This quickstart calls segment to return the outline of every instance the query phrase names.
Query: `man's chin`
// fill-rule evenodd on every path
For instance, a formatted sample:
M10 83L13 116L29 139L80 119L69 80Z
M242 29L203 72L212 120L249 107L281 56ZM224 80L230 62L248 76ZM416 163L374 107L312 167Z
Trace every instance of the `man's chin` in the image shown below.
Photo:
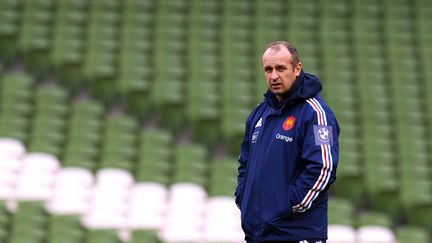
M282 95L286 93L283 89L270 89L271 92L275 95Z

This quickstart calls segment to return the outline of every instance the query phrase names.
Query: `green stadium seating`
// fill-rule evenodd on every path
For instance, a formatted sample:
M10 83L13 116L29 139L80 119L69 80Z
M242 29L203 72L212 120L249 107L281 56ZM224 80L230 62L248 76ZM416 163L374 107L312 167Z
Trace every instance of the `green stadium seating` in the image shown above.
M47 152L57 156L60 156L62 152L62 146L64 142L64 133L66 120L64 119L67 112L67 94L62 88L51 85L37 87L34 99L35 102L33 118L31 124L31 131L29 139L29 151L40 152Z
M50 31L50 27L53 16L53 11L51 11L53 7L53 1L49 0L40 0L36 1L23 1L23 7L21 21L21 27L18 34L17 42L19 50L26 53L32 53L32 55L27 56L27 62L36 69L47 70L49 66L49 62L43 61L47 58L49 49L51 44Z
M156 243L160 242L158 238L157 233L153 230L135 230L130 234L132 235L130 240L128 241L131 243L138 243L145 242L152 243Z
M135 171L135 177L137 181L152 181L161 183L165 185L169 184L169 177L171 173L172 163L172 135L166 131L155 129L151 130L149 129L141 132L138 141L137 161Z
M80 223L80 217L73 215L52 215L49 220L49 228L47 238L48 243L78 243L84 241L85 232Z
M35 201L20 201L18 205L18 210L13 215L11 225L10 242L43 242L45 238L46 234L47 219L47 215L43 207L43 202Z
M0 105L1 103L0 120L0 134L5 137L10 137L19 139L26 142L28 137L27 130L30 124L30 118L33 108L32 104L33 94L31 91L33 84L31 78L27 74L21 73L10 73L2 75L1 80L1 98Z
M187 182L196 183L203 186L207 183L208 164L206 163L208 154L206 149L202 146L195 144L180 144L175 147L174 153L174 162L173 170L172 183L181 182Z
M123 9L121 25L122 28L120 32L122 37L119 44L120 51L119 56L119 66L117 82L119 90L124 97L128 109L137 114L145 114L145 111L143 111L142 102L146 102L148 94L151 88L151 55L150 55L152 44L151 38L152 32L151 26L154 24L154 13L153 15L154 2L150 1L127 1Z
M232 162L236 161L236 159L232 157L226 158L220 157L222 158L216 158L211 161L211 165L209 167L209 171L211 171L210 177L208 181L207 188L210 197L225 196L233 196L235 189L237 185L237 172L238 164Z
M353 203L349 200L341 198L336 197L332 197L329 201L329 207L328 212L329 224L342 225L347 225L353 227L355 226L355 217L354 219L355 212L355 208Z
M16 1L2 1L0 7L0 40L1 45L0 46L3 55L8 58L12 58L16 53L17 49L16 42L10 40L14 39L18 36L19 28L19 22L21 17L20 8L20 2Z
M133 166L132 162L135 156L136 142L136 133L138 129L138 125L135 119L131 117L119 115L108 116L105 122L101 152L101 161L100 168L107 167L115 167L131 171Z
M103 242L110 243L120 243L120 241L117 236L117 232L114 230L91 230L87 232L85 243L99 243Z
M87 168L91 170L96 169L96 161L99 154L99 145L102 138L102 130L103 126L102 121L103 107L100 103L90 100L75 100L70 106L70 115L67 127L67 136L65 140L65 147L62 158L63 165L68 166L78 166Z
M85 23L87 15L86 17L83 10L87 5L86 1L77 0L79 1L64 0L59 3L54 19L53 31L54 35L52 42L52 49L50 53L50 61L57 67L64 67L68 65L75 65L83 60L83 48L84 42L83 38L84 32L83 24Z
M217 92L218 88L218 71L216 67L219 65L220 59L218 56L218 49L219 43L216 41L218 37L218 33L215 29L220 21L220 16L214 12L211 6L207 7L204 3L212 3L209 1L192 1L190 4L190 17L189 21L190 25L188 32L189 36L187 44L187 49L189 53L187 57L188 73L185 88L187 96L184 103L188 121L196 125L196 134L206 133L208 137L201 136L196 139L204 140L205 138L207 142L215 141L219 131L218 118L220 114L220 110L219 106L220 98Z
M357 227L366 226L366 225L383 226L388 228L392 228L393 224L393 223L389 216L383 213L376 211L366 211L364 212L358 213L356 223Z
M396 233L398 241L401 243L410 243L408 242L424 243L429 242L429 238L430 238L427 232L422 228L417 227L413 226L411 226L406 227L401 227L396 229Z
M350 225L357 215L361 225L373 223L392 228L393 224L354 211L354 219L342 220L340 215L351 214L348 204L357 209L374 210L405 226L418 225L418 229L395 229L401 242L427 242L420 232L430 233L430 219L432 215L432 198L430 173L432 140L432 95L431 46L432 8L428 0L375 1L371 0L328 1L321 3L310 1L264 1L164 0L160 1L46 0L1 0L0 8L0 136L21 139L30 152L47 152L58 156L63 166L88 168L96 172L99 168L114 167L132 171L137 182L158 182L168 186L174 182L194 182L206 187L210 196L231 196L236 183L235 160L243 134L245 120L252 107L261 100L266 86L260 63L261 52L265 45L273 40L286 39L297 45L305 71L317 74L323 82L323 95L334 111L341 126L340 157L337 182L330 190L341 212L332 207L330 221ZM86 238L83 230L75 227L70 231L47 227L46 216L34 217L44 223L26 235L17 234L15 216L1 218L0 242L6 238L9 242L95 242L105 237L115 242L112 232L103 237L91 232ZM155 240L146 232L137 231L130 241ZM218 145L226 146L228 151L224 156L213 158L213 150ZM183 133L191 132L192 145L180 142ZM147 122L157 129L140 129Z
M6 242L7 239L9 234L9 227L11 219L11 216L6 206L6 204L4 201L0 201L0 242Z

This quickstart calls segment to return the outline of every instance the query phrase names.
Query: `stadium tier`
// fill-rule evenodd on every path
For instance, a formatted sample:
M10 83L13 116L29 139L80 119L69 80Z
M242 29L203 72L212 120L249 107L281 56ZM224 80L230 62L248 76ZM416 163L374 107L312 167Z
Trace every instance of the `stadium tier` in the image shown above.
M242 242L237 212L231 205L236 179L236 158L248 113L262 98L265 88L260 59L264 46L271 41L286 39L298 48L305 71L317 74L323 82L323 96L334 110L341 127L338 179L331 191L329 243L371 242L367 235L382 235L381 242L428 242L432 235L432 128L432 62L432 3L428 0L331 0L327 1L257 0L0 0L0 242L144 242ZM38 165L46 171L31 167L27 172L22 165L39 156L48 160ZM104 198L107 189L98 183L105 180L112 187L117 198ZM91 204L97 195L114 203L109 205ZM201 206L189 207L187 198L201 202ZM39 181L31 173L50 173L37 175L43 179ZM29 171L29 180L20 180ZM185 218L182 212L197 216ZM105 220L108 214L117 220ZM135 218L127 216L138 210ZM77 203L68 204L69 199Z

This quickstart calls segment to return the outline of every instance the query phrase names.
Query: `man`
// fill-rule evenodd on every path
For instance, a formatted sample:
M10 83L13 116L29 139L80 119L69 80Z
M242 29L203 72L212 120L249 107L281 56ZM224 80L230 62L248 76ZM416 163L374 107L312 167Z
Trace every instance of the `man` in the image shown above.
M242 227L245 233L245 239L248 243L265 242L295 242L326 243L328 226L327 215L328 187L334 182L339 152L338 140L339 127L333 113L319 94L322 88L320 81L316 76L303 72L298 52L292 44L280 40L267 46L262 56L262 65L268 87L263 102L253 109L246 122L246 128L239 158L238 181L236 192L236 202L241 211Z

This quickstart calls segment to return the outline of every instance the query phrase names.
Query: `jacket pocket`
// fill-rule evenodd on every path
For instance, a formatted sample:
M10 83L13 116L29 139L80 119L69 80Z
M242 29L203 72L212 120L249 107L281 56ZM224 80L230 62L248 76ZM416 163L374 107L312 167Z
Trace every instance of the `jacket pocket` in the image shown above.
M241 209L242 196L241 193L236 193L235 198L235 202L238 208Z

